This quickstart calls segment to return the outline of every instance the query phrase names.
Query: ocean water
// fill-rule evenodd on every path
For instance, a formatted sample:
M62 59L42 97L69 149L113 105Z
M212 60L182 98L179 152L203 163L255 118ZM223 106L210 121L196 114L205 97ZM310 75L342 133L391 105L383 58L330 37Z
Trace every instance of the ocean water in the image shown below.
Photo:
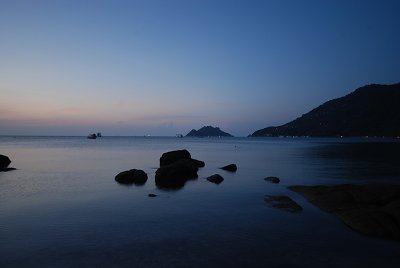
M108 137L92 140L81 137L0 137L0 153L9 156L16 171L0 172L0 267L270 267L400 267L400 243L365 236L355 232L343 224L334 216L321 211L286 187L292 185L304 185L381 182L400 183L400 142L396 140L363 139L265 138L206 138ZM162 152L187 148L194 158L205 161L206 166L199 170L197 179L189 181L182 188L173 190L158 189L154 182L154 175ZM263 200L266 194L281 194L289 196L303 207L303 212L294 214L269 207ZM150 177L144 186L130 186L118 184L114 179L116 173L133 168L143 169ZM211 183L204 178L217 173L226 178L219 186ZM225 172L218 167L235 162L239 168L236 173ZM265 176L278 176L281 180L280 185L263 181ZM147 197L150 193L157 194L155 198Z

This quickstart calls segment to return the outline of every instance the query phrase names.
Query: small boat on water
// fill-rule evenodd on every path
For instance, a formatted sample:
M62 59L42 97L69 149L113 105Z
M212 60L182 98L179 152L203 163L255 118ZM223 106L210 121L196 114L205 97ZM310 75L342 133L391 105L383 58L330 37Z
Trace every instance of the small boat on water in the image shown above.
M98 136L94 133L90 134L86 137L89 139L96 139L97 137Z

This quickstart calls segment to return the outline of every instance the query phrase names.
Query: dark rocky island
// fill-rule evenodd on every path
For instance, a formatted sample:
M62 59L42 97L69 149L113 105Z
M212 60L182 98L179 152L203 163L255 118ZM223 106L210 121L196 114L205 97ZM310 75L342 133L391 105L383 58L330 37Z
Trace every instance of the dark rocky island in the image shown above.
M206 126L205 126L197 130L193 129L185 136L188 137L233 137L232 135L223 131L218 127Z
M266 136L304 136L327 137L363 137L367 136L388 137L400 137L400 83L391 85L384 85L372 84L357 89L353 92L343 97L331 100L296 119L284 125L275 127L269 127L256 131L249 136L253 137Z

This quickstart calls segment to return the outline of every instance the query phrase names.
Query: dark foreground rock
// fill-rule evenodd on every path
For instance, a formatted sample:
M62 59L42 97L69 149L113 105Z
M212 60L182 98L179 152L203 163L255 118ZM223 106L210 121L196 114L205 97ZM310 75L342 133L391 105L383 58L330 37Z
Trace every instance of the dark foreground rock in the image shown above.
M148 178L147 174L142 170L132 169L131 170L125 171L122 172L117 175L116 175L115 179L118 183L125 184L130 184L141 185L145 184Z
M191 154L186 150L175 150L177 151L173 151L167 152L163 154L162 155L160 159L160 167L162 166L169 165L177 161L185 159L191 159Z
M16 168L8 167L6 168L0 168L0 172L6 172L16 170Z
M302 211L302 207L290 198L291 197L285 196L279 196L265 195L264 200L269 206L280 209L286 211L294 213Z
M11 162L11 161L8 156L2 155L0 153L0 169L4 169L8 167Z
M162 188L179 188L183 187L187 180L193 179L198 177L197 172L198 168L191 159L185 159L183 160L177 161L169 165L164 165L157 169L155 177L155 182L157 187Z
M278 184L280 181L281 180L277 177L270 176L270 177L263 178L265 179L263 180L273 183Z
M237 171L237 167L236 164L231 164L227 165L223 167L221 167L221 169L232 172L236 172Z
M2 155L0 153L0 172L7 172L9 171L16 170L16 168L10 167L8 167L11 162L11 161L8 156Z
M380 184L369 184L367 185L347 185L325 186L290 186L289 188L305 197L307 200L326 212L333 213L352 229L364 234L377 237L400 240L400 185Z
M211 182L216 184L220 184L224 179L221 175L217 174L214 174L214 175L207 177L207 180Z

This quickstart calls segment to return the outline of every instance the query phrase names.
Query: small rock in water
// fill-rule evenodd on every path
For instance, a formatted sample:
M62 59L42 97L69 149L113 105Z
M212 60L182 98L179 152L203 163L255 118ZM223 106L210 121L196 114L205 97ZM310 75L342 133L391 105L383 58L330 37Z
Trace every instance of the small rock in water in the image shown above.
M146 173L142 170L132 169L131 170L120 172L115 178L115 179L118 183L125 184L131 184L142 185L146 182L148 178Z
M8 156L2 155L0 153L0 169L7 168L11 162L11 161Z
M156 197L158 195L154 194L150 193L149 195L148 193L148 197Z
M224 179L223 177L218 174L215 174L209 177L207 177L207 180L211 182L216 184L220 184Z
M222 167L221 168L221 169L232 172L236 172L237 171L237 167L236 164L229 164L229 165Z
M279 196L265 195L264 200L269 206L283 210L294 213L302 211L302 207L294 201L289 197L287 196Z
M264 180L268 181L272 183L278 184L280 181L281 180L277 177L272 176L264 178Z

